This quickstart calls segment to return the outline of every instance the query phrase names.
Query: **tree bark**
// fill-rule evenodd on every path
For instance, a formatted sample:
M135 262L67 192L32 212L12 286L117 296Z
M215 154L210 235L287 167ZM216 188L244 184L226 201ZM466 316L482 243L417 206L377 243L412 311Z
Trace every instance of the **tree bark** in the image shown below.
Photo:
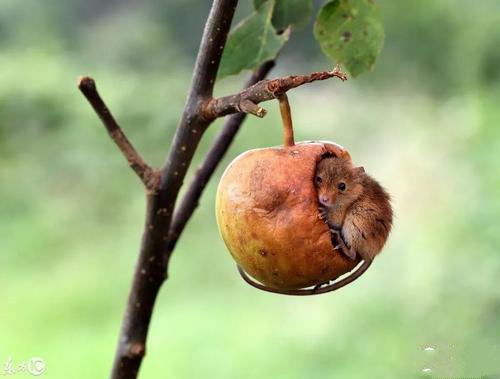
M154 304L162 284L166 280L170 254L168 247L168 233L175 203L181 186L198 144L210 121L202 117L199 107L202 102L211 97L218 68L235 9L237 5L237 0L215 0L213 4L204 29L202 40L195 66L193 78L185 107L164 166L159 172L158 185L147 193L147 210L142 243L131 289L123 320L111 377L113 379L131 379L136 377L145 352L145 345Z
M224 125L221 131L215 139L209 151L198 169L181 202L175 211L169 235L169 243L168 247L169 251L173 250L184 228L197 206L202 193L218 165L226 153L245 119L246 119L247 113L237 113L230 116ZM268 61L262 65L251 77L248 81L245 87L250 87L264 78L274 66L274 61Z
M315 72L308 75L296 75L267 80L263 80L236 94L219 98L208 100L204 105L202 110L205 118L212 119L233 113L240 112L250 113L260 117L265 116L266 111L256 105L261 102L276 99L281 95L292 89L305 84L320 80L336 77L343 81L347 80L347 76L337 67L330 71Z

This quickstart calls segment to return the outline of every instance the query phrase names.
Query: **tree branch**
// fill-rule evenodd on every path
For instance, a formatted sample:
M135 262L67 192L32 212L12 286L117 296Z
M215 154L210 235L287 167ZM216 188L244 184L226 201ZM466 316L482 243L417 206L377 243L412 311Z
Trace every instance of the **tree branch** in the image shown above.
M245 119L246 119L247 113L238 113L230 116L222 128L197 171L176 211L175 211L169 234L168 250L172 252L185 226L197 207L202 193L218 165L226 153ZM268 61L260 66L258 70L253 74L244 87L248 88L266 77L269 72L274 66L274 61Z
M145 345L153 308L160 288L167 276L170 253L167 248L168 232L176 199L193 156L203 134L212 121L204 118L199 106L211 96L222 53L238 0L214 0L205 27L186 104L164 166L158 173L156 185L148 194L146 219L140 252L123 320L111 377L113 379L135 379L145 352Z
M78 79L78 87L91 105L99 117L106 128L110 136L126 158L131 167L146 186L149 189L153 184L152 178L154 177L153 170L145 161L135 149L126 136L103 101L98 92L94 80L89 77L85 76Z
M195 66L193 78L187 101L167 158L162 171L159 189L162 202L167 203L169 208L173 208L175 202L182 183L195 151L204 132L213 120L204 118L200 108L203 102L211 98L217 72L235 9L237 5L238 0L214 0L204 31Z
M233 17L237 6L238 0L215 0L213 4L206 23L197 57L193 76L191 89L188 98L211 98L220 62Z
M192 213L205 186L226 151L247 113L263 117L265 112L257 103L278 97L290 89L309 82L336 76L345 81L345 77L339 70L315 73L305 76L294 76L259 82L238 94L212 100L213 89L221 57L238 0L214 0L205 27L196 62L192 81L185 106L163 168L157 171L151 169L132 146L100 97L91 78L85 77L80 80L79 87L103 122L109 133L132 167L147 187L147 211L140 251L124 315L111 376L112 379L136 379L145 351L146 341L154 305L159 291L167 277L169 258L177 240ZM172 224L172 217L178 194L197 147L204 132L217 117L236 112L244 112L231 118L217 139L180 206ZM265 75L269 67L260 70L261 77L255 77L255 82Z
M336 66L332 71L315 72L308 75L288 76L286 77L268 80L263 80L248 88L236 94L219 98L210 99L205 102L203 109L203 116L207 119L214 119L228 114L240 112L250 113L260 117L265 116L265 111L256 104L261 102L277 98L280 94L284 94L289 90L308 83L319 80L323 80L336 77L343 81L347 80L347 76Z

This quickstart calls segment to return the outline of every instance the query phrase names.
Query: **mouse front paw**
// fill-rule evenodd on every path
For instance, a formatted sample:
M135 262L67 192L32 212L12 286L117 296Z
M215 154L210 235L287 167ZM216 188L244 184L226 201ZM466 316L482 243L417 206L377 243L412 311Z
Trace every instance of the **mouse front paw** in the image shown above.
M339 231L335 229L330 227L329 232L330 230L331 235L331 239L334 249L340 249L342 248L344 244L342 243L341 236Z
M340 231L332 228L330 228L331 237L331 241L334 248L336 250L340 251L345 256L351 260L355 260L356 258L356 254L355 250L345 243Z
M338 236L338 238L341 238L340 232L337 228L336 230L335 228L330 226L329 228L330 232L332 235L333 236Z
M324 208L320 207L318 209L319 215L318 213L318 218L326 223L327 223L327 212Z

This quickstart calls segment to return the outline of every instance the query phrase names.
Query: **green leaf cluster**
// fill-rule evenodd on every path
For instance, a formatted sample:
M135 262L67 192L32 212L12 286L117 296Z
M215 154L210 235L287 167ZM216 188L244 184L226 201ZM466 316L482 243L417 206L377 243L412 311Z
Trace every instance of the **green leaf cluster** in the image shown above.
M221 66L219 70L219 78L238 73L246 69L253 70L266 61L275 58L283 46L288 40L292 31L299 30L307 26L311 18L313 7L312 0L254 0L254 12L234 28L229 37L222 59ZM373 68L376 60L382 49L384 38L384 30L380 18L378 9L373 0L332 0L323 5L314 24L314 35L325 55L348 70L354 77Z

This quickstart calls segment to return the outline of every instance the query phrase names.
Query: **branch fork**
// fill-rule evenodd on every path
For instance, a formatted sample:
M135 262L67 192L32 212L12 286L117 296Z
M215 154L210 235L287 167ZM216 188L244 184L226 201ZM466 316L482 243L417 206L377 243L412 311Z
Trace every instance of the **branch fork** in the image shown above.
M244 90L236 94L219 98L212 97L217 71L238 0L214 0L205 27L186 104L164 165L159 171L151 167L141 156L126 136L97 91L95 81L87 75L78 79L78 87L98 115L111 138L122 153L130 166L145 186L147 196L146 219L140 251L124 316L112 371L110 379L136 379L145 351L147 335L156 298L163 283L167 279L169 259L181 234L197 205L204 188L229 147L247 114L264 117L267 112L258 103L279 98L281 110L289 113L286 92L301 85L334 77L344 81L347 77L337 68L331 71L317 72L307 75L290 76L269 80L263 80L275 62L266 62L254 74ZM175 206L180 189L195 152L204 132L215 119L231 114L197 172L179 206ZM291 131L285 139L285 145L293 145L293 132L290 118L289 123L283 126Z
M147 189L152 189L156 186L157 176L155 172L136 150L123 131L102 99L98 91L94 80L91 77L83 76L78 79L78 87L91 105L107 130L110 136L122 153L130 166L144 184Z
M228 96L217 98L212 98L206 101L201 110L204 118L208 120L212 120L232 113L245 112L260 117L264 117L267 112L261 107L257 105L261 102L277 99L291 89L316 81L324 80L335 77L343 81L347 80L347 75L341 71L340 67L336 66L332 71L326 71L314 72L308 75L295 75L279 78L267 80L262 80L238 93Z

